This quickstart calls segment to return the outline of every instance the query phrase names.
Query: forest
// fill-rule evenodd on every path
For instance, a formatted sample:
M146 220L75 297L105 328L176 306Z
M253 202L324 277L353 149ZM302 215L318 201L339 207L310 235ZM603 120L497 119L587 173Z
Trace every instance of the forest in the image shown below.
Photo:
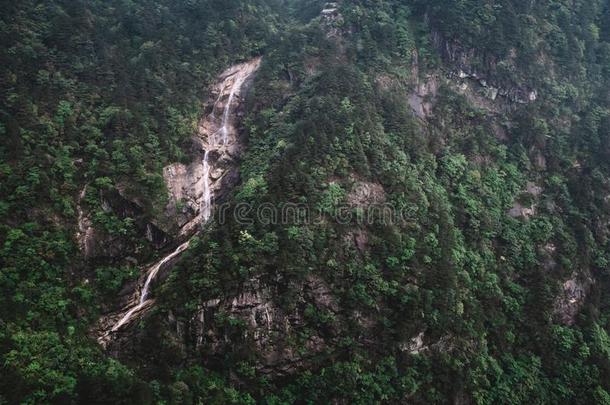
M25 0L3 3L0 19L0 390L0 404L141 404L366 404L389 403L428 404L610 404L610 4L609 0L341 0ZM262 62L235 115L244 147L239 160L239 181L222 197L227 208L306 206L321 214L317 221L260 221L253 209L240 218L213 219L191 239L190 247L153 286L154 307L122 333L111 348L101 346L91 332L100 318L114 308L144 267L172 251L180 238L162 218L169 197L164 167L193 159L192 138L202 117L210 114L211 90L224 70L261 56ZM357 218L373 199L410 214L401 221L338 222L338 210L346 208ZM76 237L84 210L101 241L92 255L85 254ZM162 237L150 237L150 223Z

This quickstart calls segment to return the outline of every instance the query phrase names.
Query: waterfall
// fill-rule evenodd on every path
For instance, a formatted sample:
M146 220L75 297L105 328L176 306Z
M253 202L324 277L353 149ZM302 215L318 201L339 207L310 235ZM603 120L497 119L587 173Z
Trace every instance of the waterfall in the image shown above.
M139 282L141 289L137 287L132 297L131 303L120 312L122 316L111 328L100 335L98 339L104 346L113 333L120 329L153 302L149 297L151 285L160 271L174 259L178 257L189 247L192 235L196 226L206 223L210 219L212 210L212 190L210 174L209 153L214 150L224 153L220 147L228 144L231 107L236 96L247 79L255 72L259 65L261 59L257 59L249 63L239 65L231 69L230 75L224 75L224 81L217 99L212 108L212 112L206 119L208 124L214 125L216 105L226 93L227 85L233 80L224 109L220 128L213 134L208 133L205 152L202 161L202 175L198 181L203 181L200 200L199 211L196 217L182 227L178 238L189 238L172 252L147 269L145 273L146 277L143 285ZM148 226L146 235L151 239L153 230ZM221 142L217 142L216 135L220 132L222 136ZM113 319L112 315L107 319Z
M155 241L154 240L154 236L152 230L151 224L147 224L146 229L146 238L151 242Z
M140 300L139 304L143 304L147 299L150 285L163 265L164 265L178 255L184 251L189 247L190 239L177 248L176 250L156 264L150 269L147 279L142 289Z
M222 133L222 142L225 146L228 142L228 130L227 126L229 118L230 112L230 107L232 100L234 96L234 87L233 87L230 94L228 101L223 114L221 133Z
M116 324L112 327L111 332L115 332L119 330L122 326L130 320L133 314L143 308L144 304L140 303L127 312Z
M133 314L138 311L146 305L151 284L154 279L163 266L174 258L179 255L189 247L190 240L188 240L167 256L151 267L147 272L148 276L143 287L142 288L138 304L125 314L115 325L112 329L113 332L121 328L125 323L129 321Z
M209 148L205 152L203 160L203 182L204 180L203 188L202 205L200 209L201 213L200 214L204 223L210 218L211 212L211 199L210 180L209 171L210 173L209 158Z
M228 127L230 116L231 111L231 107L236 93L242 86L248 77L250 72L246 72L246 74L238 72L235 79L230 91L229 95L228 100L225 107L222 119L220 131L222 135L222 145L228 145Z
M146 306L150 289L150 286L163 266L188 248L190 243L190 238L170 254L158 262L146 271L148 275L141 291L138 303L132 308L112 327L111 331L114 332L130 321L134 314ZM200 212L197 219L199 223L204 223L208 221L211 215L211 200L212 196L210 183L209 146L215 146L212 138L212 144L210 144L204 154L202 162L203 170L202 177L203 185L202 200L200 208ZM235 90L233 87L223 115L223 128L227 125L230 107ZM223 129L223 137L227 133L226 129ZM224 139L222 143L227 143Z

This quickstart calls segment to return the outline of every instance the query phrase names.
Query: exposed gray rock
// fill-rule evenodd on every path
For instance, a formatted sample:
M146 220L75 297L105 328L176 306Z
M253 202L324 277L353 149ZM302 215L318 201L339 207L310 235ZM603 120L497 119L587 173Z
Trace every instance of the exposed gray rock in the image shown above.
M318 277L311 276L298 285L290 286L301 294L296 298L296 304L288 308L278 304L273 298L281 295L275 288L265 284L260 279L253 279L244 285L239 294L210 300L203 302L190 322L190 328L194 333L193 340L196 348L209 356L220 356L236 344L246 344L259 359L259 372L277 375L288 374L305 365L308 359L326 348L326 337L315 335L309 336L304 339L298 332L303 330L306 321L304 312L308 305L315 311L337 314L339 308L329 287L324 280ZM233 324L243 324L242 332L237 336L228 329L218 319L231 319ZM300 341L299 345L295 346L295 341Z
M536 211L534 206L527 207L516 201L513 206L508 213L511 217L516 218L523 218L528 219L535 215Z
M543 190L543 188L539 186L535 183L530 181L531 182L527 182L526 189L527 193L528 193L535 197L539 197L541 194Z
M341 27L344 20L343 17L339 11L339 4L336 2L328 2L320 12L320 16L322 24L329 38L336 38L340 37L341 33Z
M77 202L77 214L78 228L76 238L81 251L86 259L87 258L91 257L95 244L94 235L95 231L91 221L83 207L83 200L86 194L87 186L85 186L80 193Z
M557 263L555 258L555 254L557 249L554 243L548 243L539 250L541 254L543 262L543 268L547 271L551 271L557 268Z
M92 215L84 200L88 187L84 187L77 201L77 231L75 236L81 251L85 259L104 258L110 258L114 260L126 256L127 252L134 248L127 240L109 234L102 229L96 228L92 220ZM137 232L148 239L152 246L157 249L162 248L167 242L167 234L155 224L153 220L146 215L144 208L135 201L123 190L121 186L104 191L100 191L97 197L101 209L106 213L111 213L122 219L131 218Z
M427 117L431 116L434 101L439 89L439 79L435 76L428 76L426 80L417 84L414 92L408 95L408 102L412 110L419 118L424 119Z
M428 348L424 343L424 333L422 330L417 336L413 338L408 342L401 344L399 348L402 351L407 351L411 354L418 354L423 351L427 350Z
M455 68L448 76L458 81L461 86L467 81L474 83L482 89L481 94L493 101L500 97L513 104L527 104L536 101L538 97L537 90L518 85L514 83L499 82L495 73L497 66L501 63L514 68L514 61L516 57L516 50L512 49L501 62L494 57L487 55L479 55L475 49L469 49L456 42L445 39L440 33L435 31L431 34L433 42L444 60ZM481 60L483 65L476 68L472 65L475 60Z
M223 178L235 179L236 161L240 154L242 146L238 139L238 131L236 122L236 117L239 113L240 100L248 89L247 82L260 64L260 58L255 60L232 67L221 75L218 83L213 90L209 104L211 104L211 113L201 120L197 133L193 138L193 161L189 164L175 163L164 168L164 177L169 195L169 202L165 211L166 220L171 221L180 229L179 235L183 236L192 232L200 214L205 196L204 167L203 162L205 151L210 151L209 159L210 167L208 177L210 181L208 185L213 199L217 199L221 190L226 189L227 183ZM228 116L223 116L230 98L235 107ZM223 135L223 130L226 137L226 142L219 140ZM220 125L226 120L225 126Z
M348 204L354 207L360 208L364 208L372 205L385 203L386 199L385 192L381 184L377 183L362 181L356 181L353 185L351 190L347 197Z
M413 355L429 351L442 352L449 352L455 349L455 344L453 336L449 335L442 336L441 338L433 342L430 342L430 338L426 339L426 333L423 331L416 336L402 343L398 347L398 349L403 352L407 352ZM427 339L429 343L425 343Z
M593 283L592 278L575 275L573 277L563 283L562 288L562 292L556 301L554 310L556 319L559 323L569 326L575 323L577 316L585 302L587 296Z
M523 201L517 200L512 207L507 214L514 218L521 218L528 219L535 215L536 215L538 202L537 201L543 191L542 187L539 186L533 182L528 182L526 186L526 191L522 194L522 198L525 195L530 202L526 205Z

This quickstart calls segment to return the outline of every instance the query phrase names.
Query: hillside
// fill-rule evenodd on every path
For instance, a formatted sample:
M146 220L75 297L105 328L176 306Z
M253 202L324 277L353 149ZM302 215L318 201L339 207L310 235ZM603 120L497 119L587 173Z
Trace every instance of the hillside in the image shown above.
M607 0L526 2L515 0L345 0L336 2L287 0L25 0L5 4L0 21L0 268L0 403L254 403L277 404L307 403L610 404L610 4Z

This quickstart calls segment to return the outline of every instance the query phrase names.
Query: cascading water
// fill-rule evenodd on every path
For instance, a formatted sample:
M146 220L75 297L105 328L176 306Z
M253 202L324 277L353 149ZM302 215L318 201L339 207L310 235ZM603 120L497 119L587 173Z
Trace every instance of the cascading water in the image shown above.
M170 254L158 262L147 271L148 276L142 288L138 303L132 308L112 327L111 331L115 332L128 322L130 321L133 316L148 304L147 302L151 284L163 266L187 249L190 244L190 238ZM199 223L204 223L208 221L211 215L211 198L209 154L209 148L205 151L202 163L203 167L203 173L202 177L203 185L203 193L199 216L201 218ZM229 109L227 104L225 110Z
M228 130L227 126L229 118L230 110L230 106L232 102L234 95L234 93L235 85L231 90L227 104L227 105L223 114L222 125L221 129L222 133L222 142L225 146L228 142Z
M167 263L187 249L190 244L190 240L181 245L173 252L151 267L148 271L148 276L142 289L139 300L137 305L130 310L113 326L112 331L116 331L122 327L126 323L130 320L132 316L146 305L151 284L162 267Z
M227 145L229 140L229 131L228 126L230 118L231 108L236 92L242 87L245 81L249 75L237 74L234 80L234 82L229 93L229 95L224 111L222 119L220 131L222 136L222 145Z
M216 109L219 102L223 94L222 89L221 89L217 98L212 107L212 110L209 116L210 118L215 119L216 119Z
M211 213L211 195L210 178L209 171L210 173L209 158L209 148L205 152L203 160L203 182L204 180L203 188L202 205L200 209L202 219L205 223L210 217Z
M141 288L133 294L131 304L126 312L118 312L123 316L109 329L103 330L98 339L103 345L111 338L111 334L119 330L152 303L154 300L149 298L151 285L161 270L173 260L183 253L189 246L195 227L205 223L210 219L212 210L212 189L210 173L211 169L209 159L210 151L217 150L222 154L221 146L229 143L231 111L232 104L236 95L240 90L247 79L255 72L259 65L261 59L256 59L251 62L236 66L229 71L224 77L224 81L220 88L219 96L214 104L212 114L205 120L210 124L214 126L216 105L226 93L227 81L233 80L224 109L221 124L221 128L212 134L208 133L204 155L201 161L201 189L199 211L195 218L182 227L178 237L190 238L168 255L146 270L146 278ZM217 142L216 135L220 132L222 136L221 143ZM202 128L208 127L204 121ZM114 319L111 314L107 320Z

